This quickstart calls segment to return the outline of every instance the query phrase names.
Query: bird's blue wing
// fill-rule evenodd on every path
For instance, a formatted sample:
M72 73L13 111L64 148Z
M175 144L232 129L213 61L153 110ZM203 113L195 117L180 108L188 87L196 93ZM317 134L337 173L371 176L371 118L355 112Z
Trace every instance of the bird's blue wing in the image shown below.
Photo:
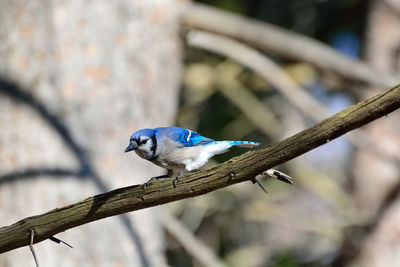
M187 147L191 146L204 145L214 142L214 140L203 136L196 132L190 130L186 130L190 132L185 134L186 139L185 139L187 142L185 146Z
M156 129L158 133L175 141L179 144L184 147L189 147L208 144L215 141L213 139L207 138L203 136L196 132L178 127L159 127L161 128L156 128Z

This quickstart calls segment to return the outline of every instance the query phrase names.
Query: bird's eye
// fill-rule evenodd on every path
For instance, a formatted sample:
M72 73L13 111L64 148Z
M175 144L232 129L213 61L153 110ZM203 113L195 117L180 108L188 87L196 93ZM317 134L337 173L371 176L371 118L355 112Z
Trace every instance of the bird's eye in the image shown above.
M149 139L145 139L147 140L143 140L142 143L145 144L146 144Z

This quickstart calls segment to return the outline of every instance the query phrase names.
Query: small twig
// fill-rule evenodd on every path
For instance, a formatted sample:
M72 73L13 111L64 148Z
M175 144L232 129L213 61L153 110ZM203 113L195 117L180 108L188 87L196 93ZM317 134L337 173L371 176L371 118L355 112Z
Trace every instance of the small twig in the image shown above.
M61 243L66 245L67 246L71 248L73 248L72 246L60 239L56 238L53 236L48 239L56 243L61 244Z
M36 267L39 267L39 263L34 249L33 247L34 235L34 230L32 229L30 229L31 240L30 241L29 247L32 253L35 263Z
M257 183L266 194L268 194L268 191L266 189L256 177L252 177L254 178L252 179L251 180L253 184Z

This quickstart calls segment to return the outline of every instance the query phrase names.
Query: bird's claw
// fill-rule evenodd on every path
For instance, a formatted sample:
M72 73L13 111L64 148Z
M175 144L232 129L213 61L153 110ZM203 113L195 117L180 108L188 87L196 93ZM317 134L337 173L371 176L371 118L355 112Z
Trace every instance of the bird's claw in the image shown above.
M176 188L176 183L177 183L179 179L177 176L173 181L173 187Z
M173 187L176 188L178 180L186 173L189 171L186 170L182 170L184 171L179 172L175 179L173 181Z
M147 187L148 189L148 187L151 183L153 181L149 181L144 183L143 183L141 187L142 187L142 188L144 191Z
M152 178L147 181L148 182L143 183L142 188L143 190L147 188L151 183L160 179L169 177L169 175L162 175L160 176L152 177Z

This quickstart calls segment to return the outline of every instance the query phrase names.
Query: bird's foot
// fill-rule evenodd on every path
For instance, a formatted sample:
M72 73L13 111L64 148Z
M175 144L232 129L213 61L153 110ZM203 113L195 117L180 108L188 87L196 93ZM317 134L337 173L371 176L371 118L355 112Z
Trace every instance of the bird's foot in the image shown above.
M170 176L168 175L161 175L159 176L153 177L146 182L142 185L142 189L146 189L151 183L160 179L167 178Z
M173 181L173 187L176 188L176 185L180 177L181 178L185 173L189 172L186 170L182 170L184 171L179 172L175 179Z

